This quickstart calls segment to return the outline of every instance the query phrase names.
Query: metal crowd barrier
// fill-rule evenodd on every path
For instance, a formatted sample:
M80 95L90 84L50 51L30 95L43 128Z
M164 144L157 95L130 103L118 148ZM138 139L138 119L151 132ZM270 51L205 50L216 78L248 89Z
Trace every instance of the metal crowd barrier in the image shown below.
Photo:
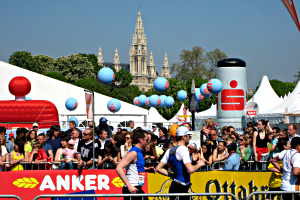
M61 164L66 162L41 162L37 163L33 162L21 162L22 166L23 166L24 170L54 170L61 169ZM267 166L268 168L269 161L258 161L260 162L252 161L247 161L249 162L245 162L241 163L239 171L268 171ZM210 165L206 165L199 169L199 171L221 170L222 170L224 166L224 161L220 161L222 162L214 162L214 163ZM72 168L63 168L66 169L78 169L78 162L72 162ZM11 170L4 165L0 167L3 171L7 171ZM159 162L154 162L156 163L150 163L154 168L158 163ZM9 164L8 162L4 162L4 164ZM98 168L101 169L103 168Z
M300 198L300 191L286 192L288 191L257 191L259 192L254 192L250 194L249 195L246 200L251 200L256 199L254 200L260 199L264 200L271 199L275 199L282 200L280 199L287 200L299 200Z
M239 171L268 171L268 167L269 161L249 161L245 162L241 162ZM218 161L220 162L215 162L211 164L210 169L213 170L218 170L223 169L225 163L223 162L225 161Z
M63 195L52 194L46 195L48 194L36 196L33 200L35 200L47 198L62 198L65 200L84 199L96 199L100 198L106 200L114 199L115 200L121 200L125 199L132 200L138 200L136 199L143 200L151 199L154 200L165 200L169 199L173 197L176 200L185 199L189 198L188 199L192 200L202 199L207 196L207 199L220 199L217 197L224 197L227 199L237 200L237 198L231 193L175 193L171 194L61 194Z
M13 199L22 200L19 196L15 195L0 195L0 199L8 199L6 198L10 199Z

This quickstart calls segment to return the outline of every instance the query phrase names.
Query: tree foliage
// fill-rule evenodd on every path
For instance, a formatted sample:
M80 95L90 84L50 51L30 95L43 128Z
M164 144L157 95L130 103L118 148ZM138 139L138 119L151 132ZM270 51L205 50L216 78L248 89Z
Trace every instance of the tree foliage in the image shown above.
M33 56L33 66L34 66L32 70L39 73L46 73L55 71L56 67L56 63L55 59L52 58L48 56L42 55L35 55L37 56Z
M132 81L133 79L132 75L127 71L123 69L120 70L120 71L116 73L115 79L117 83L119 86L120 87L128 87Z
M218 61L227 57L227 55L222 51L218 49L212 50L214 51L206 52L203 48L196 46L189 50L182 50L181 54L180 55L180 62L175 64L171 67L171 71L172 73L177 79L182 80L189 80L198 78L205 79L209 79L213 77L215 77L215 66L217 62Z
M294 75L295 79L295 83L298 83L296 82L300 81L300 71L299 71Z
M9 61L10 64L18 66L22 68L27 69L33 71L34 66L33 63L33 57L31 53L26 51L19 51L15 52L10 56Z
M96 75L102 66L99 66L97 60L97 56L94 54L78 54L80 55L87 58L90 63L94 66L94 72Z
M61 72L66 78L68 80L73 83L81 79L90 78L95 76L94 71L94 67L92 64L86 57L79 54L74 54L72 55L58 58L56 64L57 62L56 66L57 70Z
M288 94L288 93L293 91L296 85L296 83L288 82L284 82L277 80L270 80L270 83L272 87L277 94L279 96L283 96Z
M207 79L210 79L216 77L216 66L218 61L223 59L227 58L227 56L224 52L219 49L213 49L215 50L206 53L207 61Z
M64 75L59 72L53 71L54 72L50 72L43 74L47 76L61 81L68 82L68 81L65 77Z

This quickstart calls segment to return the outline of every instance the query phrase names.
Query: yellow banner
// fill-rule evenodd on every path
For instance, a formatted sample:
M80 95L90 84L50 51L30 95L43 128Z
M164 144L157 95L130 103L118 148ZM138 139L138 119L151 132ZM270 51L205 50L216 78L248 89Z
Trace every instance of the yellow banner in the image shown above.
M253 172L215 171L208 171L206 172L197 172L192 174L191 179L192 186L191 191L195 193L207 193L228 192L233 193L239 199L243 199L251 193L255 191L264 191L268 190L269 181L272 173L270 172ZM168 193L171 181L168 177L158 174L154 174L148 173L148 193Z

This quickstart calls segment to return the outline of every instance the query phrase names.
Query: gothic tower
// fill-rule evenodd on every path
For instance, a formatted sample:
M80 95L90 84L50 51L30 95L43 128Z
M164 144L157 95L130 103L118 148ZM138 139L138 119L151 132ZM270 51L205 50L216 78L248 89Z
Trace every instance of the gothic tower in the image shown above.
M167 78L168 78L172 77L170 76L169 67L168 57L166 53L165 54L163 62L163 65L160 76Z
M120 57L118 51L118 49L115 49L114 56L113 57L113 61L114 67L117 73L118 72L121 70L120 60Z
M154 58L151 50L149 60L148 70L148 74L152 79L156 78L156 69L154 61Z
M130 72L133 76L133 80L132 83L133 85L137 85L141 90L145 91L149 90L152 86L152 81L148 78L152 78L150 74L148 74L147 59L148 54L147 43L147 38L144 32L144 28L140 10L138 11L135 28L135 30L132 37L132 42L129 54L130 58Z
M103 66L104 64L103 52L102 48L99 48L98 50L97 61L99 66Z

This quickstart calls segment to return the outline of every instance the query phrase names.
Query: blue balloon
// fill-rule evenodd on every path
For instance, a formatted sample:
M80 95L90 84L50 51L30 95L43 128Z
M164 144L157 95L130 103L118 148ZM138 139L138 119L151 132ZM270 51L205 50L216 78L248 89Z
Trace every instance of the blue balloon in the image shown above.
M121 108L121 102L117 99L112 99L108 101L107 106L108 110L114 113L119 111Z
M114 73L112 69L108 67L102 67L104 68L100 69L97 75L97 79L103 83L108 84L112 83L115 77Z
M150 104L150 99L151 98L147 97L145 103L146 106L149 106Z
M166 107L165 100L167 97L166 95L161 95L160 98L160 107L163 107L161 108Z
M169 83L167 79L163 77L159 77L155 79L154 82L154 89L157 91L162 92L169 88Z
M133 101L134 105L140 106L140 102L138 97L135 97Z
M187 92L185 90L181 90L177 92L177 99L180 101L184 101L185 100L187 96Z
M72 111L76 109L78 105L78 103L76 99L72 97L68 98L65 102L65 106L67 110Z
M149 99L150 103L150 105L154 107L159 105L160 103L160 99L158 95L151 95Z
M210 91L207 89L207 83L203 84L200 86L200 91L202 95L206 97L210 97L211 95Z
M167 96L166 100L165 98L165 103L167 107L172 107L173 106L175 102L173 97L171 96Z
M79 124L79 122L77 118L73 116L69 118L68 121L68 122L72 121L76 122L75 123L76 128Z
M207 88L211 93L216 94L220 92L222 90L223 86L222 82L218 79L217 79L213 78L215 79L210 79L207 84Z
M201 94L200 89L201 88L195 88L195 97L198 102L203 100L205 97Z
M140 95L138 98L139 101L142 106L145 105L147 97L145 96L147 95Z

